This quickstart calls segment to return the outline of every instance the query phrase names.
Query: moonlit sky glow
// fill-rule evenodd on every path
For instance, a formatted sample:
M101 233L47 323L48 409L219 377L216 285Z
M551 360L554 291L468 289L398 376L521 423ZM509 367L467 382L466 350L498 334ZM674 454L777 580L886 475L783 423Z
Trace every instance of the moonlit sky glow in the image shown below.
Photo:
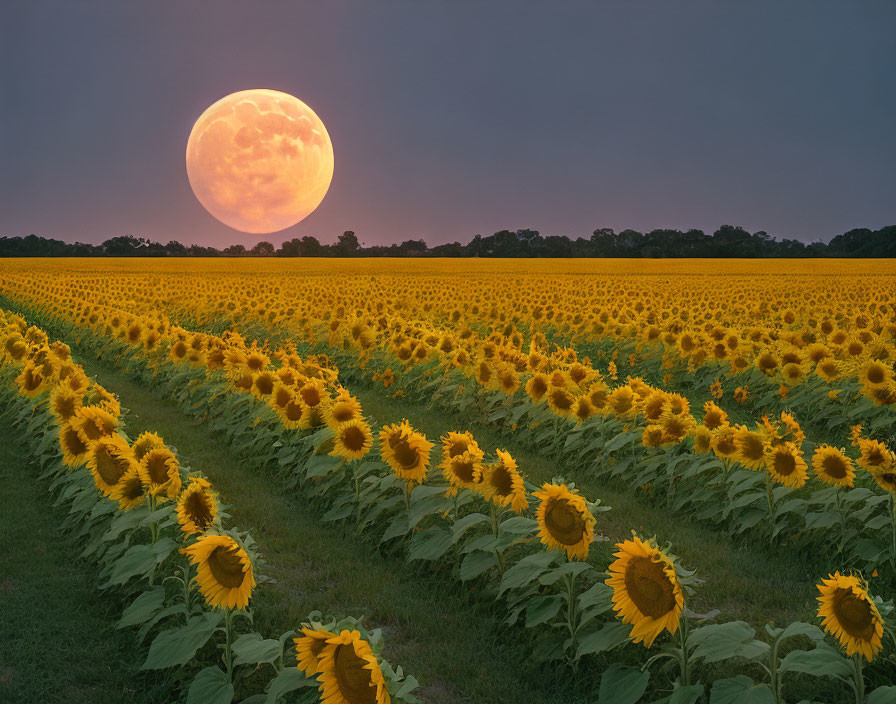
M728 223L806 241L826 239L851 228L896 224L896 41L896 2L815 0L668 3L659 0L539 2L533 0L445 1L186 0L182 2L30 0L0 6L0 236L35 235L97 243L120 233L216 246L314 235L326 243L351 228L365 244L385 244L423 236L430 244L469 240L474 234L529 227L546 234L587 235L596 227L705 229ZM321 116L337 153L333 181L321 205L302 222L272 236L239 233L209 216L190 188L183 162L192 124L208 106L228 93L251 88L271 88L297 96Z

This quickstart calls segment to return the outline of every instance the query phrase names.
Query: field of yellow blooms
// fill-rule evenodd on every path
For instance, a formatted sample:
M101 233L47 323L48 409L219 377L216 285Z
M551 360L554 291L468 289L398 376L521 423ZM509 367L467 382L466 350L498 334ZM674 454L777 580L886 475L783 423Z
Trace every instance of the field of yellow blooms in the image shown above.
M97 564L98 585L121 597L124 624L138 628L149 643L144 669L182 668L186 704L291 701L360 704L426 700L426 688L383 658L383 632L348 616L312 614L284 635L255 632L253 613L264 546L231 525L214 487L156 433L128 436L116 394L88 376L78 360L100 360L154 391L243 451L257 470L335 523L378 550L395 551L488 600L490 617L514 640L526 640L533 667L600 673L594 691L576 693L586 702L696 704L814 702L896 703L896 643L893 632L896 569L896 267L887 260L441 260L63 259L0 261L0 397L14 416L59 505L68 505L86 554ZM705 570L698 553L677 557L663 535L646 535L633 524L609 554L598 550L611 509L577 487L619 486L638 501L726 541L817 564L815 599L802 621L754 624L695 606ZM362 408L361 389L406 406L409 419L441 414L464 422L441 437L429 437L408 420L382 425ZM514 452L482 449L475 433L481 426L557 465L557 476L533 485ZM208 642L218 642L220 655L207 659Z

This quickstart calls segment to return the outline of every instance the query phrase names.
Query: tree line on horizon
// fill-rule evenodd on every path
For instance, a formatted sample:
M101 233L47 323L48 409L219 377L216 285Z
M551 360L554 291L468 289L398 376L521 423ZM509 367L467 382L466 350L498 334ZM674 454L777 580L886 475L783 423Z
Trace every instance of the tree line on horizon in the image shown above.
M423 239L406 240L400 244L364 246L353 231L345 231L334 244L324 244L314 237L307 236L286 241L278 248L265 240L249 248L239 243L220 249L195 245L186 246L174 240L164 244L131 235L115 236L98 245L77 242L73 244L32 234L24 237L0 237L0 257L420 257L565 258L816 258L821 257L896 258L896 224L876 230L858 228L836 236L826 243L820 241L807 244L795 239L777 240L762 230L751 234L740 226L723 225L710 236L701 230L658 229L645 233L627 229L617 233L608 227L595 230L589 238L579 237L575 239L560 235L543 236L536 229L502 230L489 236L477 235L465 245L457 242L430 247Z

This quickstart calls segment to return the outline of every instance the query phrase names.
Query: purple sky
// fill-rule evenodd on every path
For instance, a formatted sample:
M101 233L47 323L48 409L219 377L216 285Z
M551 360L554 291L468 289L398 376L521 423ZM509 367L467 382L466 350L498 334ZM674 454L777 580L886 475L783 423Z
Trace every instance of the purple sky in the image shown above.
M378 1L167 1L11 0L0 7L0 236L34 234L95 243L121 233L219 246L313 235L328 243L350 228L368 245L421 237L434 244L528 226L545 234L588 235L595 227L713 229L724 222L806 241L828 238L854 227L896 224L896 6L892 0L850 2L817 0L667 1L386 0ZM236 232L212 218L191 194L183 156L191 126L204 109L225 94L248 88L272 88L297 95L321 116L333 140L337 164L330 192L316 212L294 227L264 237Z

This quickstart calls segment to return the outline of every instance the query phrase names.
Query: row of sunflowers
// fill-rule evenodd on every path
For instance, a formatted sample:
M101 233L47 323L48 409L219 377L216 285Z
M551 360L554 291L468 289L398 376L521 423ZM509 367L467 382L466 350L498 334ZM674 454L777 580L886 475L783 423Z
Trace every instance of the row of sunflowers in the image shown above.
M879 687L865 697L865 661L889 666L889 655L881 660L886 616L893 607L868 593L868 585L858 576L835 573L819 584L819 616L825 629L839 640L847 658L825 642L824 631L810 624L793 624L785 629L766 628L771 643L757 638L754 629L744 622L713 623L717 613L695 614L685 605L698 580L656 541L635 535L617 545L614 561L602 568L588 561L599 506L588 502L571 485L559 479L540 488L527 486L510 454L499 450L488 461L469 432L444 436L438 466L431 460L433 444L405 422L375 430L352 395L339 386L332 359L302 357L287 347L270 356L232 332L220 337L188 331L158 319L148 323L159 338L147 346L146 319L139 336L113 333L111 319L122 314L128 330L136 320L116 311L104 311L87 330L60 320L59 326L86 351L119 366L179 402L182 408L220 429L234 444L249 448L256 466L326 505L325 519L353 523L358 531L369 535L377 527L381 543L402 542L409 559L454 563L457 575L505 604L512 622L522 621L533 632L536 654L575 663L583 657L606 653L630 641L649 647L665 632L659 654L640 667L609 664L601 681L600 702L638 701L650 685L651 664L666 659L675 665L654 675L654 691L664 691L676 702L724 702L758 689L776 702L784 701L785 683L803 689L805 676L836 677L849 684L858 701L883 702L894 695L893 687ZM730 659L759 662L769 675L758 683L746 674L700 682L701 673L712 676L712 665ZM791 638L814 646L808 650L797 649Z
M51 342L45 332L18 315L0 309L0 337L3 343L0 396L31 447L33 462L41 468L53 494L69 509L66 523L86 557L97 565L101 589L112 591L126 606L117 627L138 627L140 643L153 634L142 669L178 669L183 672L185 704L228 704L239 694L242 701L274 703L293 693L305 693L302 702L413 702L416 681L382 658L382 632L368 629L357 619L326 617L315 611L299 628L270 639L253 630L251 599L265 577L257 572L263 563L251 534L229 525L229 516L208 479L185 464L185 460L156 433L146 431L131 439L125 430L117 397L87 375L63 342ZM221 658L211 655L211 647L220 640Z

